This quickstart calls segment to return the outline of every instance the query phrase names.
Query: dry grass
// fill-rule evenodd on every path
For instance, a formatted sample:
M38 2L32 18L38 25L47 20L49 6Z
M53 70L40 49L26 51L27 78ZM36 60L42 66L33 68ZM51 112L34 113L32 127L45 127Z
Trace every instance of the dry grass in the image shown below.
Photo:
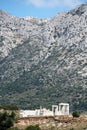
M24 119L19 119L18 123L16 125L23 130L22 128L24 128L29 125L32 125L39 124L39 125L41 128L41 130L87 130L87 115L82 115L78 118L74 118L71 116L59 116L54 118L52 117L46 118L42 118L40 119L35 117L35 120L33 117L31 121L30 117L28 120L28 118L23 120Z

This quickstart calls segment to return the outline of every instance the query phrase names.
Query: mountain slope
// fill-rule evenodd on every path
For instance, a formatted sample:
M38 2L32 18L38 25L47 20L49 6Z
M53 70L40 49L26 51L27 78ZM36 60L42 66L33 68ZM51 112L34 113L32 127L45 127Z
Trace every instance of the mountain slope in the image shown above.
M60 102L66 102L70 103L70 109L72 110L76 109L83 110L87 110L87 51L87 3L77 8L66 13L57 14L54 18L50 19L39 19L30 17L28 18L20 18L14 17L0 10L0 24L1 28L0 45L0 101L1 104L13 103L17 105L22 108L35 108L41 106L51 107L52 104L57 104Z

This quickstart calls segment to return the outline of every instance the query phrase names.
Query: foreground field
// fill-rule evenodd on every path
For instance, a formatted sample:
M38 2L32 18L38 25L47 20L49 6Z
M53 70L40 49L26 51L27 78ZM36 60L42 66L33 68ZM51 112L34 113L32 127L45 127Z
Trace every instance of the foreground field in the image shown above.
M19 130L24 130L27 126L31 125L35 125L38 124L40 126L41 130L87 130L87 115L82 115L78 118L74 118L71 116L66 116L50 117L34 117L22 118L18 119L16 124L15 125L19 128L21 129Z

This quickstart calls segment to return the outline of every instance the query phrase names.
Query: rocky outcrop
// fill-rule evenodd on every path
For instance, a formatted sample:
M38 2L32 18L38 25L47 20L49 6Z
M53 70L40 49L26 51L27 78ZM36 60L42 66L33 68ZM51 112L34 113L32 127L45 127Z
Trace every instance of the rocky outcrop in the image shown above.
M51 19L39 19L31 17L24 18L20 18L12 16L6 12L0 11L0 89L0 101L3 105L3 102L12 104L13 102L23 108L29 108L37 107L40 105L50 106L53 104L57 104L60 102L67 102L71 104L71 109L75 109L86 110L87 106L87 101L86 103L87 95L87 79L86 81L87 75L87 3L77 8L68 12L64 13L58 14Z

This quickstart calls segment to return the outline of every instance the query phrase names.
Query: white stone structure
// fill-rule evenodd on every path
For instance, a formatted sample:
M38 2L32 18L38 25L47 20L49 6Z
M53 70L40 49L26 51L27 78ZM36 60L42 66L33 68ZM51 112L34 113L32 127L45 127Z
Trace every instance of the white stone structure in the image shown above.
M53 113L55 116L58 115L69 115L69 104L67 103L59 103L59 107L58 105L52 105L52 109Z
M32 110L21 110L20 113L20 117L31 117L44 116L52 116L65 115L69 115L69 104L67 103L59 103L59 107L58 105L52 105L52 111L48 109L40 107L40 109Z
M41 116L53 116L53 112L48 109L44 108L39 108L41 109L31 110L21 110L20 113L20 117L33 117L36 116L34 117Z
M43 116L53 116L53 112L48 109L44 108L40 110L40 114L38 115Z
M52 109L53 115L59 115L59 110L58 105L52 105Z
M60 103L59 106L59 111L61 115L69 115L69 104L67 103Z
M20 110L20 117L26 117L35 116L36 115L36 111L32 110Z

